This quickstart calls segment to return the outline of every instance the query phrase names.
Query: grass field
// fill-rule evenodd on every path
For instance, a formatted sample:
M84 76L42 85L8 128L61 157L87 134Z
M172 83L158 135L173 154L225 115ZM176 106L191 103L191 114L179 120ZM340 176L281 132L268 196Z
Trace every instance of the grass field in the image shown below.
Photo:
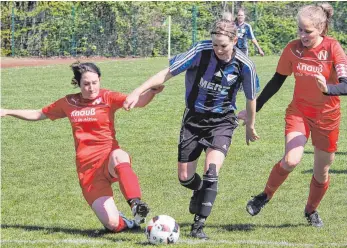
M331 185L318 210L325 224L324 228L318 229L308 226L303 216L312 174L313 148L309 140L302 162L281 187L271 202L255 217L249 216L245 209L247 201L262 190L272 167L282 156L284 149L283 129L285 108L291 100L294 81L292 77L288 79L280 90L263 108L257 115L256 128L261 140L246 146L244 127L240 126L235 133L230 151L220 175L219 192L212 214L207 220L206 233L212 238L208 241L193 240L188 236L193 217L187 212L191 192L179 185L176 169L178 136L184 107L184 76L180 75L169 81L164 91L147 107L129 112L121 110L116 114L117 137L122 147L131 154L134 168L140 180L144 200L150 204L152 210L149 217L164 213L174 217L181 226L180 242L174 247L347 247L347 98L342 98L342 121L338 153L331 169ZM1 120L1 246L6 247L141 247L147 245L143 229L138 232L126 232L118 234L105 233L102 226L83 198L75 171L74 148L70 125L67 119L55 121L27 122L9 117ZM67 65L6 69L1 70L1 95L3 108L38 109L67 94L78 91L69 84L73 74ZM102 87L128 93L151 75L167 66L167 60L162 58L127 61L98 62L102 72ZM254 58L262 87L270 79L275 70L278 57ZM130 209L120 193L118 184L114 184L115 201L121 211L130 217ZM245 98L241 92L238 96L238 106L241 111L245 105ZM202 172L202 158L198 171Z

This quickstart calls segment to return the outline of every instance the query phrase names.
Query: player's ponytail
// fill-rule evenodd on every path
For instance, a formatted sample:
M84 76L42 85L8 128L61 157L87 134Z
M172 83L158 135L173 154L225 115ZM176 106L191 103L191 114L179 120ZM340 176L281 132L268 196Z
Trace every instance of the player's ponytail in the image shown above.
M323 34L326 35L328 31L329 25L331 21L332 17L334 13L333 7L328 3L321 3L323 4L318 4L318 6L322 8L326 16L325 26L324 26L323 30Z
M311 5L307 5L299 9L298 16L297 14L297 19L302 18L307 18L311 20L316 28L322 30L320 35L326 35L328 31L329 24L333 15L333 10L332 6L328 3L321 3L323 4Z
M227 36L231 39L233 39L236 37L237 33L237 29L235 24L232 19L234 18L230 12L225 12L224 14L223 12L222 18L215 23L214 24L211 31L211 35L223 35Z

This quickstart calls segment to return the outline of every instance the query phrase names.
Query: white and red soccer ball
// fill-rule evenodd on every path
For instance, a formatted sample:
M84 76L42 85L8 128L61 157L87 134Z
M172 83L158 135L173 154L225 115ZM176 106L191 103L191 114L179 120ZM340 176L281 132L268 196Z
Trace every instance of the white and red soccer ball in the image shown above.
M175 243L178 241L180 232L179 226L175 220L171 217L167 215L159 215L154 217L148 222L148 223L145 230L145 233L149 242L152 244L168 244Z

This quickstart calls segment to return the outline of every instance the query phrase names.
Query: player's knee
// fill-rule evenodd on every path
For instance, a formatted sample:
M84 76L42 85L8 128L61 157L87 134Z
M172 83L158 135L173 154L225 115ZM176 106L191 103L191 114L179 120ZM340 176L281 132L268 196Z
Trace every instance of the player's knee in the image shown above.
M200 174L195 173L192 177L188 179L187 176L179 175L179 180L181 185L192 190L199 190L197 189L201 188L202 181L200 176L198 175Z
M103 224L105 228L111 231L116 232L116 231L118 227L119 223L118 219L111 219L109 220L104 223Z
M117 150L113 150L110 154L110 156L109 158L111 163L115 165L122 163L130 163L130 157L128 153L121 149L115 149Z
M294 170L296 166L300 163L301 160L302 159L294 155L291 155L290 153L286 155L284 160L284 164L283 166L286 170L290 171Z

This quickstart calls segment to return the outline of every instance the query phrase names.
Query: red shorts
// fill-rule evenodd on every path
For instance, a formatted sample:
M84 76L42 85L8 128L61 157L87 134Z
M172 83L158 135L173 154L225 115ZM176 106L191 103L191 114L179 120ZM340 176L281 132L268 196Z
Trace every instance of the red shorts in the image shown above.
M113 196L112 183L117 182L119 178L115 178L108 172L108 167L110 152L106 152L96 163L84 164L82 167L87 167L90 168L82 172L78 172L79 181L81 186L83 195L86 200L91 207L94 201L100 197L105 196ZM79 161L76 161L77 165L77 168L81 168ZM111 151L115 150L119 148L119 146L115 147L112 147Z
M321 150L331 153L337 151L337 145L339 133L340 117L340 113L339 109L327 114L323 114L319 113L315 114L307 113L301 111L291 104L288 107L286 111L285 122L286 122L285 129L285 135L291 132L301 132L306 136L307 140L311 134L312 145Z

